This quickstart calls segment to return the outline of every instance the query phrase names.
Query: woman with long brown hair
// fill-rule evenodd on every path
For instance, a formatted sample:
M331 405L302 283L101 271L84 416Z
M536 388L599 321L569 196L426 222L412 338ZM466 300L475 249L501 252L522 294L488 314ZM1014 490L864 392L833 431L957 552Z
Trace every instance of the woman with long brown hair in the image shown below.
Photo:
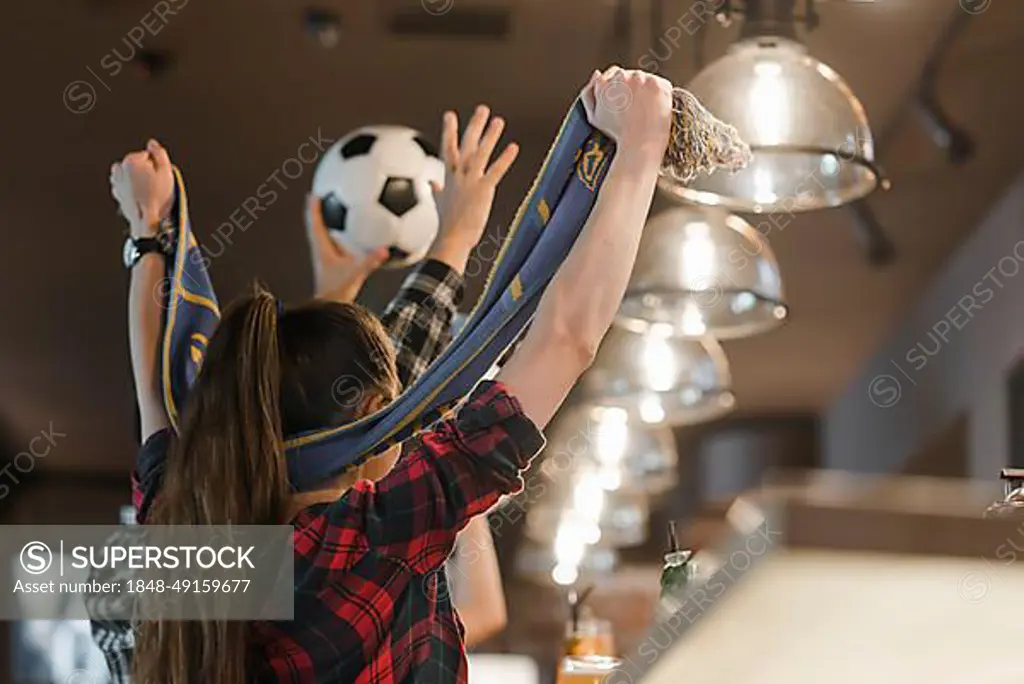
M358 305L321 301L286 310L270 293L257 287L225 312L186 405L177 437L170 434L155 371L162 321L150 295L164 274L159 250L148 250L132 264L130 303L131 349L145 443L135 470L135 500L141 522L152 524L291 524L295 530L295 620L250 623L221 621L149 622L139 625L132 673L136 684L283 682L462 682L467 677L462 631L439 570L451 552L458 533L474 518L523 485L520 474L543 445L542 429L594 356L624 293L668 138L671 113L671 85L655 76L614 68L593 77L582 94L592 123L617 141L617 153L586 226L540 302L531 329L493 382L480 382L455 415L413 438L399 462L393 449L301 496L290 494L283 445L285 436L354 421L383 407L400 391L394 349L381 322ZM485 111L471 120L459 144L456 117L446 114L442 148L448 174L439 204L443 225L485 226L496 187L517 154L513 145L491 162L503 125ZM150 238L171 207L173 184L167 151L152 142L146 151L129 155L111 174L137 208L131 218L133 236ZM620 112L599 105L611 83L631 88L633 105ZM337 397L336 381L343 377L360 392Z

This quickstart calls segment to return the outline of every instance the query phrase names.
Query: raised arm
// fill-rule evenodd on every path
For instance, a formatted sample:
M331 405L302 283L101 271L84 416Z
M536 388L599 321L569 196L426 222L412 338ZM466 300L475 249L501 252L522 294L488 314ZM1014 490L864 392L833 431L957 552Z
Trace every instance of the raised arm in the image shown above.
M450 341L452 321L463 294L463 274L472 251L484 236L495 196L496 186L504 173L484 183L483 164L476 157L491 154L504 130L504 120L498 117L489 120L490 109L482 105L477 107L459 143L457 115L449 111L442 116L442 154L446 170L446 183L433 187L440 217L439 232L425 260L406 280L398 294L389 305L382 318L395 343L400 378L406 386L417 380ZM475 646L502 630L507 622L505 599L497 556L486 516L480 515L472 520L457 538L456 551L448 560L448 574L454 590L452 598L464 626L467 647ZM513 143L504 153L503 168L507 169L519 150Z
M617 150L588 221L570 252L542 297L531 328L497 377L520 402L525 413L540 428L548 423L580 375L588 368L620 305L635 259L640 239L656 185L658 170L667 146L672 112L671 83L661 78L639 71L625 71L615 66L602 74L595 73L582 95L591 124L616 140ZM605 95L613 82L616 89L628 87L633 99L625 110L605 105Z
M402 560L418 571L427 572L439 566L450 553L456 534L475 516L487 511L503 495L521 490L521 472L544 444L537 427L546 424L594 355L615 314L624 293L655 186L657 172L667 144L671 113L671 86L662 79L641 73L611 70L601 77L596 74L584 92L590 121L617 140L618 149L591 216L571 252L542 299L530 332L499 375L497 382L481 382L456 416L443 421L422 436L391 472L374 485L359 482L354 488L366 496L364 527L373 546ZM615 76L633 91L633 105L624 112L612 112L596 104ZM503 155L479 177L482 184L502 175Z
M160 383L158 358L163 330L162 291L161 285L165 275L165 256L158 252L146 252L131 268L128 313L131 360L141 421L141 441L146 442L151 435L169 426ZM173 172L167 152L156 140L149 140L146 150L128 154L111 168L112 193L129 225L130 237L135 240L156 238L161 222L168 217L173 200Z

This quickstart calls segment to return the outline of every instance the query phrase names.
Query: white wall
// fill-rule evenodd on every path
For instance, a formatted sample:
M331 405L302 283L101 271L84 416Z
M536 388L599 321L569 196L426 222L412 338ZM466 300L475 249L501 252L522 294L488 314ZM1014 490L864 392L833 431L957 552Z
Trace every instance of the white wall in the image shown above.
M950 257L916 306L824 415L822 438L825 467L864 472L892 471L959 414L966 413L969 420L970 476L991 479L1009 460L1009 433L1006 376L1021 357L1024 346L1024 175L1020 177L980 225Z

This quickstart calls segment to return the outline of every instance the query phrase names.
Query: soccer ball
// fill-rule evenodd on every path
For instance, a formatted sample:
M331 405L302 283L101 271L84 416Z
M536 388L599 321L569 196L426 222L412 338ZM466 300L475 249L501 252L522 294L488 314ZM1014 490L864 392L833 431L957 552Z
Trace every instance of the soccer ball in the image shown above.
M350 132L326 151L318 165L313 180L313 193L320 198L324 221L334 241L348 252L362 256L382 247L389 248L390 256L385 266L399 268L423 259L438 231L439 220L430 182L443 183L444 167L435 147L418 131L398 126L369 126Z

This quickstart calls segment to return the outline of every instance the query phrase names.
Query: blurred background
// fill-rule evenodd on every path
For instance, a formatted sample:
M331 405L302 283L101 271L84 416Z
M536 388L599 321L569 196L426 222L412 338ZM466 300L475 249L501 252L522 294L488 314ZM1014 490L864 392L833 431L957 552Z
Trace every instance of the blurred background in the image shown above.
M301 3L290 0L40 0L8 6L0 31L0 58L6 66L0 156L9 168L0 181L4 242L0 249L0 407L1 523L119 522L137 439L125 320L127 276L120 259L125 230L108 190L108 166L153 136L165 144L187 180L192 217L201 242L272 182L277 198L222 245L211 272L224 302L256 276L288 302L313 294L302 212L318 159L300 156L366 124L401 124L437 140L442 110L452 107L464 118L482 101L508 120L506 137L521 144L521 155L499 192L487 239L470 263L466 312L479 292L496 249L578 90L593 70L614 63L655 71L694 92L717 116L736 124L755 152L751 168L682 188L664 184L656 198L630 295L594 366L548 432L549 445L522 495L491 516L508 598L509 626L481 651L525 655L550 672L564 637L568 587L595 586L587 604L609 623L619 650L629 650L652 625L667 523L675 520L681 544L698 549L717 533L727 504L775 468L828 469L994 480L1003 465L1024 466L1024 274L1024 138L1020 114L1024 101L1024 4L1010 0L421 0ZM0 683L61 681L77 668L94 668L73 625L60 638L32 625L0 625ZM380 311L404 275L389 270L373 277L360 300Z

